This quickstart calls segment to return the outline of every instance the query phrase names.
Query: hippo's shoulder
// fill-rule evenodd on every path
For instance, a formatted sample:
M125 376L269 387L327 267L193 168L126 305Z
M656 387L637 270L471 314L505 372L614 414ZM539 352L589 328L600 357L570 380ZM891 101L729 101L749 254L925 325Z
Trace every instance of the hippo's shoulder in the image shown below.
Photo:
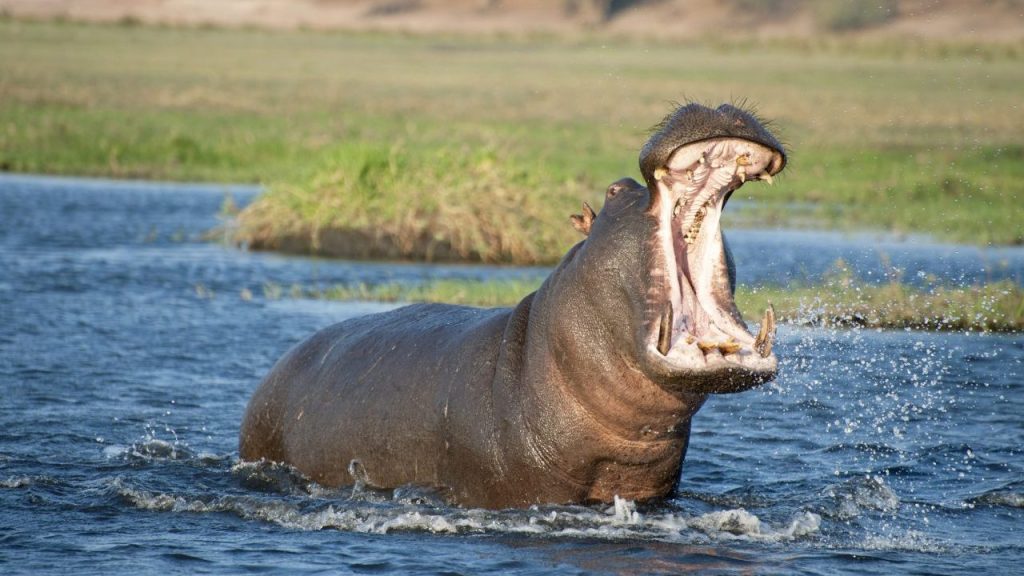
M330 329L351 329L364 326L369 326L375 329L386 329L393 327L404 330L429 328L435 326L446 326L477 321L508 313L509 308L483 308L457 305L433 303L417 303L378 313L371 314L350 319L334 325Z
M365 338L381 339L393 342L411 339L420 341L426 338L448 339L457 337L474 326L503 322L510 312L510 308L481 308L446 304L424 303L404 306L392 310L352 318L324 328L309 338L307 344L333 345L340 341L361 340Z

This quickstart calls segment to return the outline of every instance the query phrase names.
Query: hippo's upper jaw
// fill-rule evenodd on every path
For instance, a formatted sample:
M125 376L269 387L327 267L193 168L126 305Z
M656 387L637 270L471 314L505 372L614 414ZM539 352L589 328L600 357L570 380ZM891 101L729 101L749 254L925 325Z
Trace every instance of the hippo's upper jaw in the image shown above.
M778 362L772 351L775 329L774 311L766 310L758 334L754 337L748 330L733 300L733 286L720 228L720 216L730 194L749 180L768 180L783 169L786 159L782 146L752 115L727 105L715 110L691 104L669 117L645 148L640 160L651 198L647 210L656 221L651 250L652 269L642 333L644 369L659 379L693 392L732 392L747 389L774 378Z

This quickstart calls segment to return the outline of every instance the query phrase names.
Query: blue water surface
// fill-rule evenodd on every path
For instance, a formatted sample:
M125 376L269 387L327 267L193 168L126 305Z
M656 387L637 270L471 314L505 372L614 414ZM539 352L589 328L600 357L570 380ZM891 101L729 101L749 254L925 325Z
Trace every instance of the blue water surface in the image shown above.
M697 416L678 492L668 502L640 507L624 500L607 507L548 506L515 512L450 508L414 488L387 493L323 489L283 469L242 464L237 461L237 428L248 397L271 365L286 349L320 327L391 305L314 301L263 290L266 285L322 287L337 283L420 282L438 278L540 277L547 270L469 266L340 262L250 253L201 239L215 225L226 192L243 205L257 192L252 188L5 176L0 183L0 573L203 573L548 574L728 573L887 574L1004 573L1024 564L1024 415L1024 336L781 327L777 349L782 362L779 380L756 391L712 398ZM883 236L740 230L730 234L743 283L777 283L816 280L842 258L864 279L890 278L895 267L904 280L960 284L1002 277L1021 282L1024 251L909 242Z

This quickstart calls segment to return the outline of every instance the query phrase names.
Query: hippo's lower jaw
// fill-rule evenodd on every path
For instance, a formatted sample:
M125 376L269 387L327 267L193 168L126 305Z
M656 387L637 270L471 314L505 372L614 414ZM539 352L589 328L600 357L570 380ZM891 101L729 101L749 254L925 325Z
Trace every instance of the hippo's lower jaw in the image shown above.
M757 337L749 332L735 304L720 226L720 216L729 196L747 180L772 180L772 175L781 170L784 160L778 151L748 140L736 138L714 138L682 146L673 152L666 166L655 171L656 191L652 189L650 213L658 220L653 240L655 253L660 253L665 270L652 270L652 289L648 296L647 320L643 336L646 346L644 367L660 380L683 387L690 392L732 392L747 389L775 378L777 360L772 351L775 329L774 312L766 309Z

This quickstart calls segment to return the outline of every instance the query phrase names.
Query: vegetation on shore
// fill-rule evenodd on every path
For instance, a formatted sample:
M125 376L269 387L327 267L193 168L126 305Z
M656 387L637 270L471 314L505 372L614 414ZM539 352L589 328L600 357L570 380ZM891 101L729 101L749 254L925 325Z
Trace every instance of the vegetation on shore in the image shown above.
M1011 280L966 287L914 287L895 281L882 284L869 284L853 280L846 276L834 276L821 286L772 286L752 288L740 286L736 294L737 305L748 322L757 322L765 308L771 303L780 322L801 325L828 326L855 326L871 328L906 328L926 330L962 330L1004 332L1024 332L1024 289ZM269 283L262 288L264 297L275 300L282 297L393 302L437 302L488 307L511 306L539 287L541 280L508 279L504 280L441 280L420 284L397 283L341 285L313 289L297 285L287 288Z
M1018 216L1024 189L1024 153L1019 128L1024 122L1018 87L1024 84L1024 51L1013 47L852 41L663 43L599 38L407 36L401 34L282 32L1 21L0 26L0 168L15 171L187 180L262 182L269 190L239 215L237 239L253 247L341 256L527 263L554 263L578 237L566 219L584 199L599 208L606 185L623 176L637 177L636 157L650 127L670 109L669 100L688 98L711 103L749 95L793 148L789 167L773 188L748 183L727 212L726 226L821 226L929 232L943 238L976 243L1023 243L1024 231Z
M441 146L434 149L419 148L399 142L387 147L351 143L333 147L305 184L278 184L242 212L232 235L256 247L297 253L314 252L364 259L458 260L515 263L549 262L561 256L569 245L581 237L568 224L568 213L579 208L572 197L590 197L577 182L567 181L559 191L551 189L555 184L540 176L544 170L505 158L493 150L469 147ZM551 221L561 211L561 221Z

